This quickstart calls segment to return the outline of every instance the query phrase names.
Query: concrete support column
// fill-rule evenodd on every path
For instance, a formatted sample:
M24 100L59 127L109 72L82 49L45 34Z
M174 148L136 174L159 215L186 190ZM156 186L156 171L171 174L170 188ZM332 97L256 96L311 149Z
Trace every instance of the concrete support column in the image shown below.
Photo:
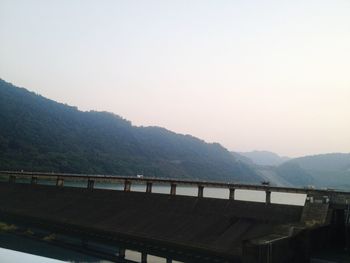
M229 188L229 199L230 199L234 200L235 198L235 188Z
M10 175L9 178L9 183L15 183L16 181L16 176L14 175Z
M269 190L264 191L266 192L266 204L270 204L271 202L271 191Z
M118 251L118 258L123 259L125 258L125 249L123 248L119 248Z
M130 192L131 188L131 181L125 180L124 187L124 191L126 192Z
M176 184L174 183L171 184L170 195L176 195Z
M38 178L34 176L31 178L31 184L37 184Z
M204 186L200 185L198 185L198 197L201 198L203 197L204 190Z
M141 263L147 263L147 253L143 252L141 254Z
M89 190L93 190L94 186L94 180L88 179L88 182L87 187Z
M306 198L305 203L314 203L314 197L313 196L308 194Z
M57 178L56 182L56 186L61 187L65 186L64 185L64 179L62 178Z
M151 193L152 191L152 182L147 182L146 189L146 193Z

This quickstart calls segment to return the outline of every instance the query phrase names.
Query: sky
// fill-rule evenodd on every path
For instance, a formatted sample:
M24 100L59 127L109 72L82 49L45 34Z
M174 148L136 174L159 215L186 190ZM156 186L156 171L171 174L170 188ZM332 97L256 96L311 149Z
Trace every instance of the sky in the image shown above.
M275 0L217 0L213 1L197 0L139 0L94 0L0 0L0 78L54 100L76 106L82 110L96 110L113 112L131 121L136 126L161 126L178 133L191 134L208 142L218 142L228 149L235 151L268 150L291 157L330 152L350 152L350 0L297 0L293 1Z

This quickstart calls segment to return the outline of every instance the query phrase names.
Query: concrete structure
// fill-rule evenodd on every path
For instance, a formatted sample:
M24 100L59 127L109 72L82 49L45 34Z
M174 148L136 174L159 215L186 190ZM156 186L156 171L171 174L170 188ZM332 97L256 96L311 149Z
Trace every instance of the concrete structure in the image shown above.
M280 187L263 184L259 185L248 184L230 183L206 181L175 179L163 178L141 177L102 175L76 174L50 173L30 172L0 171L0 176L7 176L9 181L13 183L16 182L16 178L36 178L36 180L41 179L52 179L56 180L59 178L62 180L88 180L88 189L93 189L95 181L100 181L113 183L124 182L124 191L131 191L131 183L146 184L147 192L152 192L152 184L166 184L171 186L170 195L176 195L176 189L177 185L192 186L198 186L198 197L206 187L223 188L229 189L229 198L234 200L234 194L236 189L245 190L251 190L264 191L266 194L266 202L268 205L271 201L271 193L275 192L307 194L311 198L316 197L316 199L325 198L333 205L337 205L343 207L350 203L350 192L339 191L328 189L301 188L291 187Z
M258 185L228 184L217 182L206 182L147 178L92 176L57 174L2 172L0 175L8 176L8 183L0 183L0 218L18 218L33 224L52 228L56 231L66 231L77 234L85 238L97 238L129 245L136 244L142 251L142 262L147 262L147 252L152 246L170 251L180 251L185 260L186 255L200 255L194 262L209 262L213 259L223 262L266 263L307 262L312 251L326 246L335 245L343 246L346 242L347 224L350 220L348 212L349 193L314 189L286 188ZM272 191L281 192L306 193L308 197L305 207L286 205L271 204L271 195ZM236 189L264 190L266 194L266 203L259 203L233 200ZM229 199L221 199L207 198L203 196L204 188L211 186L229 188ZM106 181L113 183L117 181L124 183L124 191L94 189L94 181ZM181 185L198 185L198 197L176 196L176 186ZM152 183L161 183L171 185L169 195L152 193ZM87 188L64 187L64 180L87 180ZM146 193L131 192L131 182L146 183ZM41 178L56 179L56 186L39 185ZM16 177L28 177L32 184L16 184ZM122 259L125 255L125 251L121 248L117 254ZM142 247L147 245L147 250Z
M155 243L160 247L172 248L190 253L196 253L210 257L218 258L222 260L239 261L242 256L242 241L269 234L276 227L283 224L301 221L302 207L272 204L267 206L262 203L247 202L241 201L157 194L96 189L92 190L72 187L62 187L42 185L0 183L0 218L7 215L23 218L27 222L31 222L50 227L54 226L61 230L77 231L83 235L100 236L107 240L112 239L132 240L139 243ZM120 258L124 256L123 250L119 252Z

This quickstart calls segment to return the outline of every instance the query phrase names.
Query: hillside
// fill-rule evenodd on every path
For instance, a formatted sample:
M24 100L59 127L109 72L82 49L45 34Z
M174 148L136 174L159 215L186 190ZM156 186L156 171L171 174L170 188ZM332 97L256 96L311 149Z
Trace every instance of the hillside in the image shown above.
M350 154L348 153L327 153L329 154L324 154L314 155L296 158L292 160L291 161L291 162L296 163L302 168L307 170L332 171L343 171L350 170Z
M277 166L290 159L287 157L282 157L278 155L275 153L267 151L252 151L250 152L240 152L236 153L238 154L249 159L254 163L257 165L262 165L267 166L265 165L272 166Z
M324 154L309 156L307 156L293 159L286 163L288 163L299 166L303 170L314 179L314 184L318 187L328 187L347 190L350 190L350 154L342 153L330 153L328 154Z
M291 159L277 166L262 166L256 165L255 170L265 179L277 185L305 187L308 186L314 186L318 188L331 188L345 190L350 190L350 154L336 153L329 154L324 154L300 157L299 158Z
M74 107L58 103L26 90L0 80L0 170L48 171L82 173L132 175L142 173L146 176L190 178L247 182L259 182L260 178L256 172L246 164L237 160L223 147L217 143L209 144L192 136L178 134L159 127L135 127L128 121L112 113L91 111L83 112Z

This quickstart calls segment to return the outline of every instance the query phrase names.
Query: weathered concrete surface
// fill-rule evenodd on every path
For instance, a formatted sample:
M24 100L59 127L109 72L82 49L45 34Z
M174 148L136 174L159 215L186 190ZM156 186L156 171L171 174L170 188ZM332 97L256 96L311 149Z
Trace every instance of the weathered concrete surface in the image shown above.
M301 218L301 222L305 223L318 224L324 224L328 221L330 220L329 217L329 204L317 203L313 203L307 202L304 207L303 212Z
M86 189L76 188L35 185L0 183L0 213L8 213L71 226L77 226L115 236L121 235L135 237L198 249L205 250L231 257L240 256L242 241L270 234L277 225L292 222L299 222L302 214L302 207L248 202L229 200L181 196L93 189L93 191Z

